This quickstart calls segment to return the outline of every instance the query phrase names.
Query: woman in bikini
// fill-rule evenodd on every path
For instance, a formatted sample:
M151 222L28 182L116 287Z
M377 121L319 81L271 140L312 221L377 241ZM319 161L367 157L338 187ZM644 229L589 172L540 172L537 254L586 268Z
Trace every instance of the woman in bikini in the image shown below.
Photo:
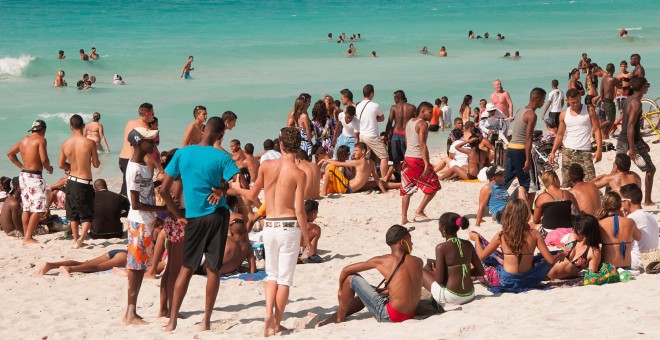
M599 219L600 231L600 236L602 244L602 261L610 264L618 268L623 267L629 267L631 263L632 240L641 240L641 233L632 219L623 217L621 212L622 200L618 193L611 191L604 195L602 206L596 217Z
M583 84L579 81L580 75L580 71L576 68L574 68L569 74L569 81L567 87L569 89L576 88L581 96L585 96L585 92Z
M99 123L101 116L99 112L93 112L93 121L85 126L83 134L89 139L95 142L97 147L97 151L102 152L104 151L101 141L105 147L106 154L110 152L104 133L103 124Z
M474 231L470 233L470 237L475 243L478 256L485 263L485 276L480 280L489 290L496 293L503 292L520 292L536 287L545 279L547 274L555 263L563 259L565 255L561 253L553 257L539 232L530 228L528 222L531 216L526 201L521 199L513 199L507 203L502 215L502 231L497 233L489 243L481 235ZM541 256L533 256L536 249L540 251Z
M578 205L573 194L566 190L560 189L560 182L557 174L553 171L547 171L541 176L541 180L546 190L537 197L533 217L534 223L538 224L542 224L539 230L546 240L546 245L552 245L561 246L560 241L562 237L571 233L573 227L571 217L572 214L576 214Z
M423 271L423 287L431 292L436 303L461 305L472 301L475 296L475 292L471 277L484 275L484 268L476 253L474 247L469 241L458 238L457 233L459 228L464 230L469 227L469 219L452 212L446 212L439 218L439 231L446 241L437 245L435 251L437 260L428 262Z
M472 102L472 96L468 94L469 95L465 95L459 111L459 114L462 119L464 124L468 121L470 121L471 110L470 106Z
M287 127L294 127L298 129L302 138L301 143L301 149L305 151L310 158L312 151L312 145L310 141L310 136L312 136L310 128L311 123L310 122L309 117L306 112L307 106L306 101L304 97L301 96L295 100L294 107L288 117L287 123Z
M574 228L572 233L569 238L569 242L564 245L563 250L567 261L562 261L555 264L547 275L552 279L567 279L577 277L581 271L588 269L594 272L598 271L601 260L600 243L599 224L597 219L591 215L585 214L580 214L574 218L573 224Z
M332 137L334 131L335 121L329 114L327 111L325 102L322 100L318 100L314 105L312 112L312 122L313 132L315 140L315 145L314 143L315 150L321 150L316 153L316 163L321 159L327 158L331 158L333 153Z

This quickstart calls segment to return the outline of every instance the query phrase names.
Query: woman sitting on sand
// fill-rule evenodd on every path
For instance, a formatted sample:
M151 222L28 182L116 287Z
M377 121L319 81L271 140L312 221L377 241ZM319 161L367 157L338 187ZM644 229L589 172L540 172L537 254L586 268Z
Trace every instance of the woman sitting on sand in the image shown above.
M497 233L489 243L481 235L474 231L470 233L470 238L475 242L477 253L485 265L485 276L480 280L493 293L508 292L520 292L536 287L545 279L547 274L556 262L563 259L565 255L561 253L553 257L539 232L530 228L528 222L531 216L525 200L519 199L513 199L507 203L502 215L502 231ZM540 251L540 256L533 256L536 249Z
M598 220L593 216L585 214L580 214L574 218L573 225L573 232L570 236L568 242L564 245L563 250L567 261L560 261L554 265L547 276L552 279L567 279L577 277L582 270L590 269L593 272L597 272L601 261L600 242L600 234Z
M104 133L103 125L99 122L101 117L100 113L94 111L93 116L93 121L85 126L83 133L86 137L96 143L97 151L102 152L104 151L103 147L101 144L101 141L105 147L105 152L108 153L110 152Z
M544 237L547 245L551 245L560 246L564 244L561 241L562 237L571 233L573 227L571 215L577 212L577 203L574 196L567 190L561 190L558 175L553 171L545 171L541 177L541 180L546 190L537 197L535 204L533 219L536 224L540 223L543 225L538 229Z
M597 215L600 227L600 236L602 244L602 261L610 264L618 268L623 267L629 267L631 263L632 240L640 241L641 237L641 233L632 219L621 216L622 201L620 196L617 192L610 191L604 195L601 209Z
M472 301L475 296L475 292L471 277L484 275L484 269L473 246L469 241L457 238L458 229L466 229L470 226L468 219L452 212L446 212L439 218L439 231L447 241L436 245L436 260L428 262L423 271L423 287L431 292L435 301L441 304L450 304L461 305Z

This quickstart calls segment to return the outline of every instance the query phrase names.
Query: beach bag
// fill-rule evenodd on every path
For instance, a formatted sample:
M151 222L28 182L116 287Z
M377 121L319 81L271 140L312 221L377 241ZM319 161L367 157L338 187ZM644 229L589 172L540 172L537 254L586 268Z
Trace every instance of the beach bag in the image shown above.
M601 266L599 271L595 272L588 270L583 282L585 286L588 285L604 285L604 284L620 282L620 276L616 268L608 263L604 262Z

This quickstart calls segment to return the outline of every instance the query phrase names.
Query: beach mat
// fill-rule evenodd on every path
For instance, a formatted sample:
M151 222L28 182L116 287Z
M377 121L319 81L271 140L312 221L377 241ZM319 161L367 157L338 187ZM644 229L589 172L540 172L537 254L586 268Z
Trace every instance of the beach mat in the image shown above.
M475 180L459 180L459 182L468 183L483 183L485 182L477 179L473 179Z
M222 275L220 278L221 280L238 279L242 281L261 281L265 279L267 275L265 271L261 270L254 273L248 273L232 274Z

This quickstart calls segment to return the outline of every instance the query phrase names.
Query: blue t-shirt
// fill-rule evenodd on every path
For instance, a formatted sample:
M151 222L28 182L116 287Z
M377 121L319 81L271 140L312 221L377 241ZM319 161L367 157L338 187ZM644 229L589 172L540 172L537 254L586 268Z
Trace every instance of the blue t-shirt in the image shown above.
M488 206L490 211L493 216L496 216L498 212L502 211L506 205L509 200L509 192L505 189L504 185L500 185L489 183L492 189L488 202Z
M202 146L192 145L177 150L172 159L165 170L166 174L174 178L181 176L182 180L184 200L186 205L186 218L195 218L211 214L219 207L224 207L228 209L227 203L223 197L216 207L208 203L207 199L211 192L211 188L220 188L221 178L227 181L240 172L232 159L227 153L217 149L212 146Z

